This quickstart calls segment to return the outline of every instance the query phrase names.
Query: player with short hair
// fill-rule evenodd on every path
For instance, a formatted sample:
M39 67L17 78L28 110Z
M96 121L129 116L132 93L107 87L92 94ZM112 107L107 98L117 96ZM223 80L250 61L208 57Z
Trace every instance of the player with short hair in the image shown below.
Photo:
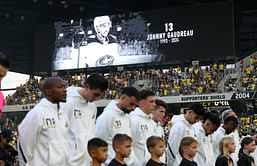
M68 119L66 115L60 107L59 102L66 102L66 83L61 79L57 77L50 77L45 80L43 86L43 90L46 96L30 111L27 114L21 123L18 128L19 134L18 146L19 150L19 160L27 166L33 166L37 165L44 166L55 166L60 165L64 166L68 165L69 152L68 147L68 131L69 123Z
M69 148L71 154L69 160L69 166L85 165L89 165L90 161L90 158L88 153L86 147L88 140L94 137L95 129L95 124L97 112L97 109L94 101L99 100L101 96L108 87L108 83L106 79L102 75L97 73L92 73L84 82L83 87L71 87L67 88L67 102L61 105L64 111L67 115L70 123L69 132Z

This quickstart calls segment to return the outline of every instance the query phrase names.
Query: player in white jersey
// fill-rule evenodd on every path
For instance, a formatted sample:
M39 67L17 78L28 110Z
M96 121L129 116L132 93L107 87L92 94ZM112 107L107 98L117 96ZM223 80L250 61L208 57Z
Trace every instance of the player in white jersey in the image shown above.
M70 151L69 166L86 165L90 165L91 159L89 155L86 147L89 140L94 137L95 129L95 125L97 110L96 106L94 101L98 100L107 88L108 84L107 80L101 75L96 73L90 75L85 81L83 87L68 87L67 102L62 104L61 106L68 117L70 125L69 130L69 149Z
M166 150L167 152L167 165L172 166L178 166L180 163L182 159L182 158L179 153L179 144L183 137L188 136L195 137L195 131L193 126L192 125L200 120L200 119L205 112L205 111L202 105L197 103L190 106L189 109L185 115L184 114L184 119L182 119L175 123L170 130L168 141L168 146Z
M20 163L24 164L27 166L33 166L37 165L44 166L54 166L61 165L65 166L68 165L69 150L68 149L68 129L69 125L67 116L59 106L59 102L66 102L66 86L65 82L61 79L56 77L51 77L46 79L43 85L43 89L46 96L30 111L28 113L21 123L18 128L19 132L19 146L18 144L19 152L19 157Z
M237 118L234 117L234 116L230 116L226 118L225 117L224 123L217 129L218 130L214 132L212 136L213 144L213 148L215 156L216 159L218 157L220 153L219 152L219 143L222 138L226 136L230 136L231 133L235 131L235 130L238 126L238 122Z
M155 136L156 135L154 126L151 119L151 114L154 110L156 105L155 102L155 97L153 92L148 90L143 90L139 92L139 107L136 108L135 111L131 112L130 115L132 133L132 137L133 141L132 143L134 152L135 152L135 161L133 165L134 166L141 166L145 165L147 161L151 158L151 156L147 149L146 142L147 138L151 136Z
M213 149L212 142L210 135L217 130L220 125L220 122L218 114L210 112L206 112L202 119L203 120L193 125L195 129L195 132L198 143L197 154L195 159L197 163L198 166L214 166L216 160Z
M118 134L126 134L130 136L131 136L131 127L129 115L130 112L133 111L138 103L138 92L136 88L132 87L126 87L122 89L122 91L121 96L119 101L111 101L104 110L102 114L98 117L96 123L95 136L100 138L104 140L108 143L108 158L106 162L105 161L105 165L108 165L115 156L115 153L113 149L112 141L115 135ZM133 153L134 155L133 149L130 155L130 158L126 160L125 158L125 161L127 165L131 165L133 162Z

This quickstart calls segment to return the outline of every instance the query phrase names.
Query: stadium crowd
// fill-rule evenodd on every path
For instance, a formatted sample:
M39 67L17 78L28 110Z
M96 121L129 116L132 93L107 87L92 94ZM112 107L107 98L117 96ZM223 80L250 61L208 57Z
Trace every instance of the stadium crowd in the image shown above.
M6 96L5 100L5 104L9 105L18 104L23 104L38 103L39 101L43 96L41 89L43 81L43 78L39 79L34 79L36 78L32 77L23 85L21 85L18 87L16 89L15 93L11 95Z
M241 77L240 88L241 86L241 91L256 91L257 89L257 60L256 56L251 56L249 60L249 64L245 69L243 73L243 76Z
M159 69L155 68L151 69L143 69L128 71L120 71L105 73L105 77L108 81L108 88L105 92L104 98L109 99L117 99L120 97L120 93L123 88L134 85L138 80L150 80L150 84L146 89L153 91L156 96L166 96L189 95L206 94L222 92L218 88L219 83L226 73L225 64L221 63L218 65L215 63L205 67L193 66L185 67L183 71L179 65L175 68L170 67L169 69ZM39 79L36 79L32 76L27 83L16 88L16 92L12 95L8 95L5 100L5 104L9 105L18 104L38 103L43 96L40 90L42 85L43 78ZM64 79L68 86L73 86L78 87L82 86L82 82L86 79L86 75L82 73L68 73L63 74L62 72L59 76ZM231 88L227 91L234 91L234 88ZM228 85L232 84L229 80Z

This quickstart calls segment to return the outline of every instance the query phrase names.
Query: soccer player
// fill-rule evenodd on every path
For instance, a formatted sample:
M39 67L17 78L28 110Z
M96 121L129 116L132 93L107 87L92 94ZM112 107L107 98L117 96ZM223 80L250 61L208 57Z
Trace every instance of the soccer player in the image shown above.
M130 136L131 136L131 128L129 114L132 110L133 111L138 103L138 92L136 88L132 87L125 87L122 91L120 99L118 102L114 100L115 101L110 102L101 115L97 118L96 125L95 136L101 138L107 142L108 144L108 158L105 164L107 165L115 156L115 154L112 143L113 137L117 134L126 134ZM124 161L129 165L133 162L133 153L130 155L132 155L129 159Z
M18 128L19 132L19 160L27 166L33 166L38 165L42 166L57 165L68 165L67 160L69 156L68 143L68 130L69 124L68 119L66 115L60 107L59 102L66 102L66 86L65 82L61 79L56 77L51 77L46 79L43 85L43 90L46 96L30 111L28 113L21 123Z
M95 129L95 125L97 110L96 106L94 101L99 100L100 97L108 87L108 83L106 79L100 74L95 73L92 74L85 80L83 88L79 87L69 87L67 91L68 91L67 96L67 102L61 105L68 117L70 125L69 130L69 145L70 153L69 164L70 166L85 165L90 165L90 158L88 153L86 147L88 140L94 137Z

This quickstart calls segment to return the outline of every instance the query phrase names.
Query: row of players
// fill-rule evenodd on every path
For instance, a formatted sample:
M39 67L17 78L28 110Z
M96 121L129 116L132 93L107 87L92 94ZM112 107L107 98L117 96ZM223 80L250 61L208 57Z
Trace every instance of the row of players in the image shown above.
M154 136L164 137L163 129L159 123L164 115L167 107L166 103L160 100L156 100L153 92L147 90L143 90L139 92L133 87L128 87L124 88L119 101L111 101L100 116L96 119L97 111L96 106L93 101L98 100L107 88L108 84L104 77L98 74L92 74L85 82L83 88L71 87L67 89L67 101L66 98L66 84L62 79L54 77L46 79L43 85L43 90L46 96L44 99L29 112L19 126L19 139L18 144L20 164L28 166L33 165L56 165L68 166L90 165L91 159L88 153L86 146L89 140L94 137L103 138L108 144L108 160L102 165L108 165L115 156L112 146L112 139L118 133L122 134L127 133L133 140L132 147L132 151L129 158L125 159L126 165L137 166L144 166L151 157L147 149L146 142L147 138ZM199 166L214 165L216 157L214 153L217 148L215 141L219 143L222 137L234 131L238 124L237 118L233 116L229 116L224 120L224 124L220 126L218 115L211 113L206 114L204 108L199 104L193 104L189 109L185 115L179 115L173 119L173 126L170 131L167 148L167 164L170 166L178 166L182 159L179 153L179 141L186 136L196 137L199 143L197 159L196 160ZM193 124L199 121L204 114L203 123L198 123L194 127ZM213 136L213 144L208 135L216 131ZM165 155L160 161L165 162ZM214 150L212 154L212 144Z

